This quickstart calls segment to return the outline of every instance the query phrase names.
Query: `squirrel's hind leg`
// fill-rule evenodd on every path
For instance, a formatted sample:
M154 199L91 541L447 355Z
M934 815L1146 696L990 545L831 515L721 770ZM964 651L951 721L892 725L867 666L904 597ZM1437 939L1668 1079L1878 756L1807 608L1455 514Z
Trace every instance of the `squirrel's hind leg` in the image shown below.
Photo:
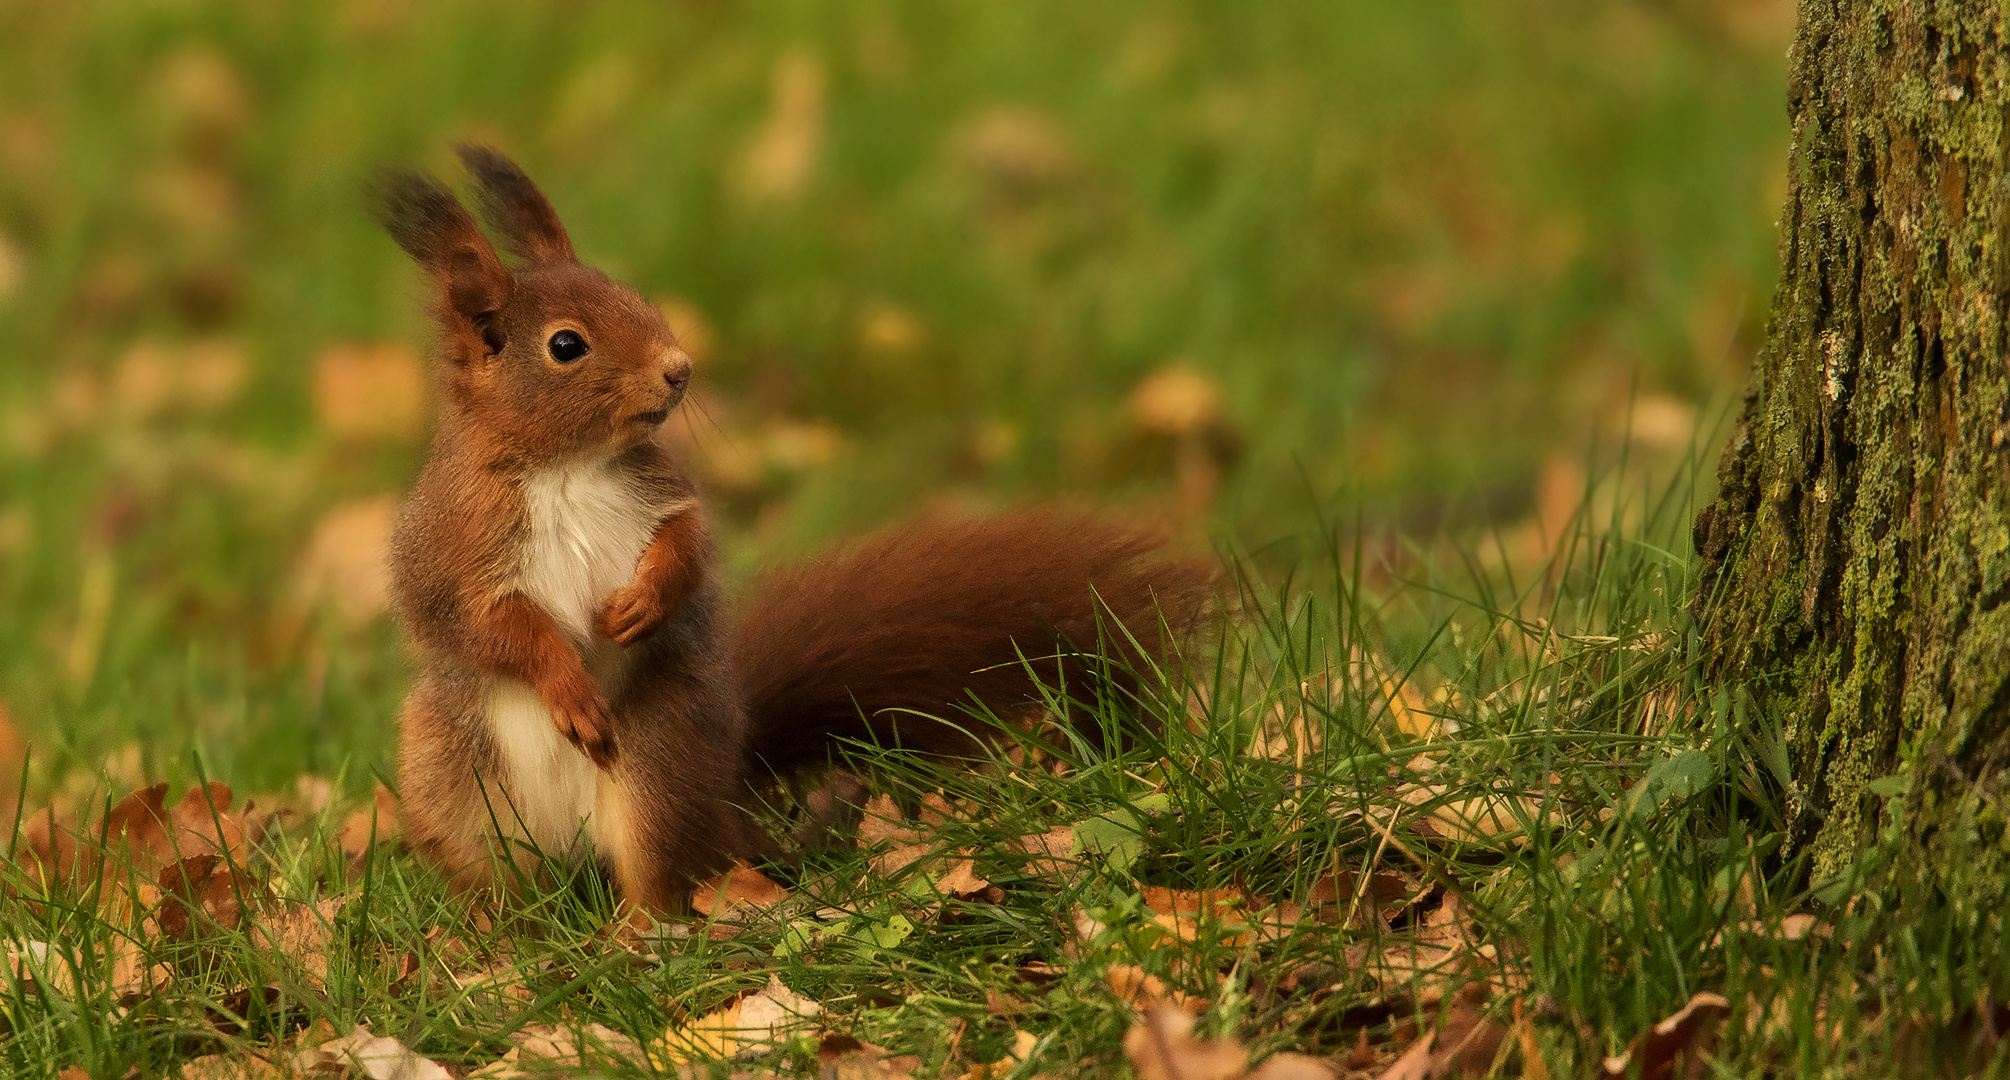
M618 766L614 774L601 773L596 793L593 829L596 848L611 865L620 888L622 909L633 921L638 912L659 919L690 915L692 891L699 882L729 870L735 857L746 853L748 825L741 810L727 800L693 792L673 794L641 787Z

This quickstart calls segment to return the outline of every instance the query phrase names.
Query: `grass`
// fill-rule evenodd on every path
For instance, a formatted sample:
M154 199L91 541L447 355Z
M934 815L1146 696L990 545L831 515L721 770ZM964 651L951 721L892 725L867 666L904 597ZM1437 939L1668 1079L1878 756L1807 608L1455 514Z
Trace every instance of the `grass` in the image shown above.
M1350 1059L1370 1076L1419 1022L1428 1027L1457 999L1500 1026L1496 1074L1585 1075L1704 990L1734 1003L1711 1060L1719 1074L1877 1075L1951 1067L2002 1076L2008 1060L1991 1038L1975 1042L2004 972L1999 946L1928 897L1896 899L1908 880L1874 852L1860 881L1814 882L1782 843L1785 787L1773 719L1751 714L1737 689L1702 685L1693 674L1684 496L1626 505L1630 484L1589 499L1553 560L1519 579L1478 551L1420 550L1406 583L1371 592L1350 535L1328 528L1302 581L1282 588L1246 578L1239 614L1190 669L1128 700L1087 656L1049 703L1117 736L1121 749L1063 724L1024 734L975 767L933 766L859 746L848 765L900 808L930 856L894 869L883 844L818 844L761 867L792 891L781 904L685 924L650 957L614 943L607 887L589 876L529 887L505 918L447 897L438 879L390 842L352 866L332 842L341 813L304 818L250 859L251 877L300 902L343 895L316 975L251 932L223 927L146 945L177 977L115 1010L107 957L132 924L90 898L46 900L11 867L3 917L11 940L53 943L35 980L68 993L11 988L0 1055L19 1076L80 1064L92 1075L157 1074L202 1053L271 1049L282 1032L345 1032L357 1022L457 1068L492 1062L531 1026L601 1024L668 1055L713 1012L778 980L822 1009L812 1025L733 1066L791 1074L817 1069L820 1032L852 1036L916 1058L917 1075L961 1076L976 1063L1003 1062L994 1075L1122 1073L1137 980L1199 1000L1198 1033L1241 1040L1258 1058L1287 1049L1345 1062L1360 1044L1388 1049ZM945 897L930 880L959 855L997 891ZM1061 827L1074 839L1073 858L1054 864L1025 839ZM1253 934L1281 899L1301 904L1305 918ZM1163 908L1182 891L1203 897L1183 931ZM1320 880L1342 883L1329 908L1316 908ZM1807 914L1819 929L1800 937L1785 929ZM648 1074L642 1057L608 1075Z

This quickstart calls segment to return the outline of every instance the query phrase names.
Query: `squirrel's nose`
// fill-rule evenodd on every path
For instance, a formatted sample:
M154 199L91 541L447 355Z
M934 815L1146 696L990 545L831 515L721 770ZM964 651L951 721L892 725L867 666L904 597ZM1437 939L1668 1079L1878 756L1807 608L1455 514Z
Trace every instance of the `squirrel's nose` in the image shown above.
M662 369L664 379L674 392L681 393L687 389L692 376L693 364L689 356L682 349L669 349L665 356Z

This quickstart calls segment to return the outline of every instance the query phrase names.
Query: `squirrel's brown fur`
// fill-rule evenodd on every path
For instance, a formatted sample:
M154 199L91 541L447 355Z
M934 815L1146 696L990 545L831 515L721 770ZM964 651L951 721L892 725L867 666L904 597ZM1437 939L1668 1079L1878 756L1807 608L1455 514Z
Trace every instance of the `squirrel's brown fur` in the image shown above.
M1208 596L1209 568L1163 556L1158 538L1078 511L1044 508L979 521L914 525L843 554L765 574L735 634L726 628L703 508L685 469L656 439L663 419L684 397L692 366L657 311L637 294L579 263L555 211L526 175L494 150L462 147L484 216L520 264L506 267L473 218L446 187L414 173L388 174L375 195L383 225L434 280L442 358L441 414L432 454L402 511L393 544L394 595L426 666L403 707L400 776L409 838L463 886L493 881L497 859L596 853L613 866L626 903L660 914L680 909L693 883L760 845L741 806L771 777L823 763L837 740L871 738L939 755L968 747L964 735L910 711L954 718L970 693L1004 711L1033 696L1022 656L1049 672L1060 649L1112 643L1134 665L1159 658L1163 625L1183 634Z

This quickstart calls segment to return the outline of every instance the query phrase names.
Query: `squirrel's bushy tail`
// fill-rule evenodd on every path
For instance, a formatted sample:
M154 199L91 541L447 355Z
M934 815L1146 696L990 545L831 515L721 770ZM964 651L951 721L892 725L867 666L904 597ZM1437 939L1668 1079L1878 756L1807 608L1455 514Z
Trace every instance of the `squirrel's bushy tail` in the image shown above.
M971 742L957 727L918 719L905 709L962 722L971 692L1003 717L1035 695L1022 655L1044 681L1056 678L1057 654L1102 649L1137 671L1145 660L1156 664L1198 622L1214 589L1215 563L1168 556L1162 536L1073 509L1046 507L972 521L915 524L842 552L778 568L761 575L734 641L734 663L749 717L747 768L751 780L824 765L838 739L873 741L933 755L967 752ZM1089 665L1067 663L1069 686L1080 686Z

